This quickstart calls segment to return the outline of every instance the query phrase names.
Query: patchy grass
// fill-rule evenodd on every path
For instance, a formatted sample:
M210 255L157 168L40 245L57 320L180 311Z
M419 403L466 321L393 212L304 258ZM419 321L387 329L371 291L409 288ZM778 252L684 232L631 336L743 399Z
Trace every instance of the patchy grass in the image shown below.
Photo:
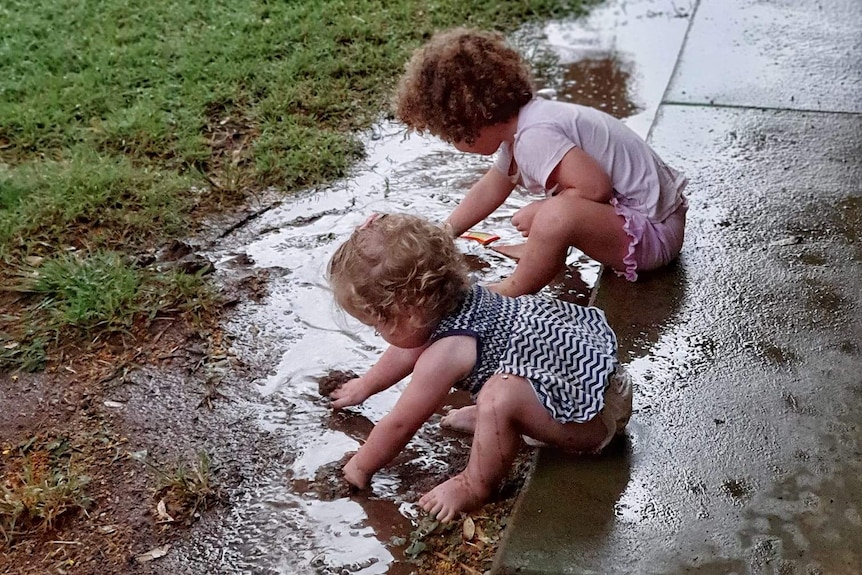
M5 448L3 454L4 460L0 477L0 532L4 545L10 545L20 538L37 529L50 529L56 520L65 514L88 508L93 503L85 492L85 487L89 481L88 477L79 473L72 460L72 452L68 439L60 438L51 440L35 437L16 448Z
M197 454L197 459L192 463L181 460L170 466L161 465L151 460L145 452L133 454L133 458L145 464L155 475L157 486L154 497L157 502L156 514L159 521L166 523L192 524L201 513L222 499L221 490L214 480L213 475L215 471L210 457L206 452L202 451Z
M186 224L181 215L193 204L193 194L189 190L194 180L188 176L164 170L137 166L127 157L101 155L86 149L75 149L61 160L25 161L0 170L0 258L8 264L20 264L26 257L51 255L68 248L87 250L122 248L133 251L147 245L149 236L155 232L169 236L182 232Z
M91 346L117 334L133 336L148 328L153 320L160 316L181 316L199 324L206 314L215 315L218 294L201 273L186 273L179 269L141 268L128 258L116 252L96 251L91 254L70 252L39 262L36 266L19 272L17 284L8 289L31 301L17 314L7 314L0 318L0 341L0 367L11 367L31 371L42 369L48 360L48 348L61 349L67 340L74 342L85 341Z
M110 332L127 329L131 326L134 316L141 310L135 305L141 284L141 274L126 263L119 254L111 252L95 252L86 257L80 257L74 253L64 254L49 260L33 272L33 276L23 288L39 297L39 303L35 309L47 317L46 325L52 330L58 332L68 327L74 327L88 333L98 329Z
M34 372L44 370L48 359L47 350L47 345L44 339L38 335L34 335L33 330L23 330L21 342L7 333L0 332L0 368L19 369L28 372Z

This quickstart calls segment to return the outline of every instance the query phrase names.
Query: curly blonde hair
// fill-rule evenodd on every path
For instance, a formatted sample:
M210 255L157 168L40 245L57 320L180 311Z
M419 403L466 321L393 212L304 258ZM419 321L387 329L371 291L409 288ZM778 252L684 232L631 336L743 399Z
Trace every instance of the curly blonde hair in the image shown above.
M531 73L527 64L517 51L509 47L500 33L464 28L458 28L435 34L427 43L414 52L397 87L394 104L396 116L411 129L421 133L427 131L449 143L462 142L473 144L482 128L508 121L533 98L534 93Z
M463 298L469 284L467 265L448 232L422 218L403 214L381 214L372 217L355 231L336 251L329 262L328 278L338 305L348 313L367 324L399 320L418 311L423 325L431 325L456 308Z

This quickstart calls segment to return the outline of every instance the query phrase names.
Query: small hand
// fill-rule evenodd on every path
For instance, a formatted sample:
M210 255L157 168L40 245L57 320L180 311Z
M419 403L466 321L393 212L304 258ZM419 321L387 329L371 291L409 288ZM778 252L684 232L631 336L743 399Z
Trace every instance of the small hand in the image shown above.
M343 468L343 475L346 481L358 489L365 489L369 483L370 476L359 468L356 463L356 456L354 455L345 465Z
M360 404L367 399L369 395L366 389L365 383L362 377L350 379L330 394L330 398L333 399L332 407L336 409Z
M538 200L530 203L517 211L513 216L511 220L514 227L525 237L529 237L531 228L537 213L545 204L545 200Z
M523 237L529 237L530 227L532 222L532 218L521 217L520 211L511 219L511 222L516 229L520 232Z

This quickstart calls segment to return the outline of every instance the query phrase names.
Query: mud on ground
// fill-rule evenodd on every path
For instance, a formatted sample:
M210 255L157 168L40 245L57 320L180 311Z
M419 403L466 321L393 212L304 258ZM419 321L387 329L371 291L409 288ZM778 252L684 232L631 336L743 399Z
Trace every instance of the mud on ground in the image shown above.
M225 351L217 326L196 329L176 319L168 325L93 349L67 348L62 359L41 373L0 372L2 460L0 470L5 481L21 473L25 465L65 444L64 462L69 476L90 478L81 490L93 502L83 510L71 510L59 516L50 527L11 536L0 557L0 573L131 573L136 557L186 535L187 529L207 507L228 504L229 487L240 484L244 474L253 473L257 463L252 456L239 463L231 454L243 450L253 453L266 451L268 460L277 455L281 447L228 420L228 411L218 408L230 402L232 391L212 379L212 365L223 361L232 381L243 381L243 366ZM169 489L159 489L176 476L180 467L188 471L197 465L199 451L208 453L218 465L213 475L216 485L194 509L173 500ZM158 515L157 506L163 499L172 521Z
M148 330L96 346L66 345L62 357L40 373L0 372L0 454L0 476L5 481L21 472L25 462L59 453L70 474L90 478L82 490L91 501L84 509L72 509L57 517L49 527L15 535L1 548L0 572L11 574L130 574L166 575L173 570L159 557L195 535L196 527L205 522L211 527L226 519L233 498L241 497L245 485L275 464L289 465L296 454L276 436L248 423L255 415L247 399L254 394L249 383L262 376L267 366L249 364L234 354L219 325L241 300L261 298L266 292L266 270L240 271L219 278L224 308L200 325L173 318L157 322ZM464 521L440 527L426 519L398 538L410 570L418 574L484 573L488 568L529 462L530 452L526 450L498 499ZM207 490L198 501L186 502L164 485L182 470L188 475L205 453L212 461ZM407 478L416 497L442 479L404 460L396 463L399 475ZM314 486L320 498L344 496L347 491L334 466L319 471ZM451 465L458 470L466 460L465 448ZM326 392L327 374L322 374L321 391Z

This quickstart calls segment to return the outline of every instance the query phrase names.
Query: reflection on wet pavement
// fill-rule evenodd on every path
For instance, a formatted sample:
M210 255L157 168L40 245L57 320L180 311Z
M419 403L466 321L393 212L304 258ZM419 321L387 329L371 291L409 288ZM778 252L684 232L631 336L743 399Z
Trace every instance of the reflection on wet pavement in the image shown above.
M401 550L390 538L407 536L417 512L413 504L422 486L405 483L404 478L422 475L437 480L449 475L468 447L467 438L440 433L437 417L423 427L401 457L374 477L370 493L343 498L331 476L345 454L356 449L372 427L394 404L403 383L344 413L334 413L318 391L317 378L333 370L365 371L379 356L386 345L373 331L337 311L324 282L325 265L337 245L373 211L416 213L442 222L473 182L490 166L491 158L464 155L436 140L413 135L406 137L400 126L383 121L367 137L367 157L351 177L322 190L297 195L228 235L215 254L225 270L236 254L245 254L257 269L270 269L269 294L260 302L242 302L227 328L233 338L235 353L245 361L270 370L267 377L255 383L259 406L256 425L279 438L295 455L290 465L258 478L231 507L228 532L220 535L237 570L298 575L308 573L397 574L410 572ZM588 21L550 23L544 30L546 44L559 58L558 73L542 82L562 99L597 107L619 117L631 116L631 126L645 137L671 70L677 48L667 37L680 37L685 24L672 2L612 2L596 10ZM578 252L572 252L566 269L546 291L555 297L586 305L601 267ZM474 242L459 240L478 282L491 283L511 273L515 262ZM500 235L500 244L522 241L508 220L527 200L516 195L476 229Z

